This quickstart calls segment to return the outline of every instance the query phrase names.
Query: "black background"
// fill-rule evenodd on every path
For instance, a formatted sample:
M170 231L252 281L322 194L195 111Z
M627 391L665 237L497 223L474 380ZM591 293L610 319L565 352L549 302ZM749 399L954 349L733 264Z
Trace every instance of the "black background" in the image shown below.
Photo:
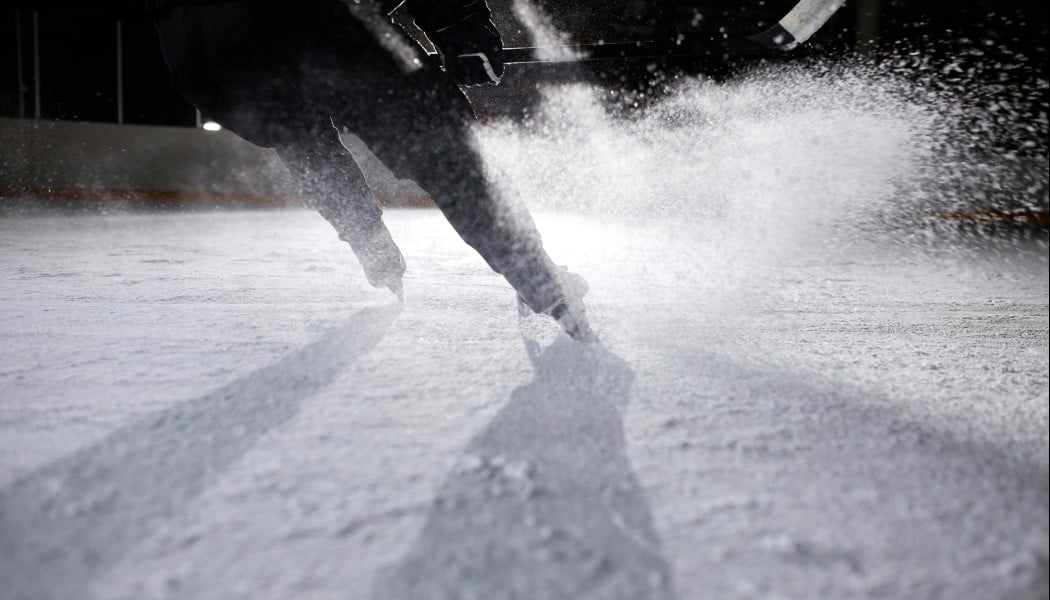
M126 123L193 126L195 110L171 88L151 22L135 12L91 8L87 1L62 8L41 0L0 9L0 116L34 118L33 19L39 20L41 118L106 122L117 122L117 20L121 22L124 90L124 119ZM937 61L976 65L977 76L991 85L1024 91L1029 114L1046 113L1047 6L1044 2L966 0L952 1L860 0L847 4L805 48L789 55L792 60L820 54L837 55L863 51L869 56L892 53L905 54L913 47ZM731 33L751 33L770 26L792 6L792 0L690 2L625 0L562 2L537 2L557 26L579 43L654 40L680 50L723 29ZM607 80L626 88L646 86L652 72L651 61L617 61L593 67ZM507 47L529 43L525 29L513 19L509 0L489 0ZM700 60L680 57L660 61L660 71L702 72L711 67ZM557 67L532 67L531 78L558 77ZM875 44L865 44L863 38L872 36L870 27L877 21ZM22 88L18 85L19 41L21 46ZM865 13L877 13L877 20L865 19ZM522 106L509 104L511 113Z

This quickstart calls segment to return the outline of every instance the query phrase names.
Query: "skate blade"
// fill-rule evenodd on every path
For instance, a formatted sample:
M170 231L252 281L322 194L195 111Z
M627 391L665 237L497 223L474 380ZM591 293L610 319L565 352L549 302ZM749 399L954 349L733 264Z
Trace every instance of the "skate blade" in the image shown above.
M396 296L398 301L404 303L403 285L402 281L398 279L398 281L386 284L386 287Z
M524 318L536 313L528 306L520 295L516 295L516 302L517 310L519 317Z

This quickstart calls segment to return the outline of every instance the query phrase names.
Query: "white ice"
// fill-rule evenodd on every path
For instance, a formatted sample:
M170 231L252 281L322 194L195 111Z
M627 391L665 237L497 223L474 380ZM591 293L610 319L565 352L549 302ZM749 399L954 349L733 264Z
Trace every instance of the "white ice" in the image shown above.
M1048 289L1046 243L955 239L921 248L860 236L845 243L836 229L788 253L779 245L732 245L713 228L686 240L656 224L616 224L563 213L542 213L538 220L553 256L590 280L589 308L602 345L576 345L537 317L519 325L512 290L458 239L436 210L386 211L409 264L404 306L366 284L351 255L317 215L306 210L6 217L0 225L0 598L147 598L1031 598L1047 592Z
M590 281L588 308L602 344L577 345L539 317L519 322L511 288L464 245L435 210L389 210L385 216L409 263L403 306L368 286L350 253L318 215L305 210L0 217L0 599L473 598L481 599L1036 598L1048 595L1048 271L1045 233L987 237L946 227L943 216L1011 192L1009 171L969 151L987 147L977 116L948 95L874 68L837 68L771 70L724 86L685 80L649 110L614 119L596 87L549 89L544 107L527 122L488 124L478 136L495 184L532 205L552 256ZM1045 204L1045 193L1022 189L1012 197Z

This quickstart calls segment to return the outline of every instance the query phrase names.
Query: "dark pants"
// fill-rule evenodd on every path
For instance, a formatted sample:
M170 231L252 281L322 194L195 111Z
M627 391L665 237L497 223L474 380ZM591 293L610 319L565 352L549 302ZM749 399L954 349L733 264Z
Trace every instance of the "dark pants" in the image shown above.
M338 139L336 125L352 131L396 176L413 180L431 196L460 236L480 254L496 272L502 273L534 310L547 309L561 291L530 214L515 198L500 198L488 183L469 128L475 117L469 104L454 82L430 63L409 72L339 0L292 2L284 0L260 0L222 4L179 7L156 24L175 85L200 111L251 143L275 149L300 183L309 201L352 247L380 227L381 212L360 171Z

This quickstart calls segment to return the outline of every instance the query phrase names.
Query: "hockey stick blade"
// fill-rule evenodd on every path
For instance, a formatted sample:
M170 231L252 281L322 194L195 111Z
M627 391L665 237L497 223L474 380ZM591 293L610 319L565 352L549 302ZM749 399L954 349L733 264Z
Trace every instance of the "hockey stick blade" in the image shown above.
M845 0L800 0L777 24L763 32L743 38L733 38L726 40L727 54L733 57L742 57L789 51L804 43L826 23L845 2Z

